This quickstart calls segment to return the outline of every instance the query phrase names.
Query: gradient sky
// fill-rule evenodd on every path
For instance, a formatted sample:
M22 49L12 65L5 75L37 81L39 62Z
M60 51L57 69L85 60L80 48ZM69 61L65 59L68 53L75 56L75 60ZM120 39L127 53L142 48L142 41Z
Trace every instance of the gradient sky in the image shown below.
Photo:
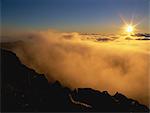
M71 31L84 32L95 32L112 33L116 32L120 29L123 24L119 16L122 15L128 22L134 15L134 22L136 23L140 21L141 21L141 23L138 27L141 33L142 32L148 32L149 20L149 10L150 12L149 5L150 5L149 0L1 0L2 9L2 28L11 28L34 29L46 29L50 28L55 29L62 31L73 32Z

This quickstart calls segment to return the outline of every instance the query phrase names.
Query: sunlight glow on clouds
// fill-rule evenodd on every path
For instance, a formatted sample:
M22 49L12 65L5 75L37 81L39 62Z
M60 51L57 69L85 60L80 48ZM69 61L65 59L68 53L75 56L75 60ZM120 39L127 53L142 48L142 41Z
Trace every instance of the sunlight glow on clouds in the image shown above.
M138 100L143 103L148 105L150 87L149 86L149 65L150 67L149 59L150 55L149 50L150 41L129 40L125 40L125 36L115 35L101 36L103 35L83 35L76 33L67 33L59 32L52 30L47 31L33 32L13 35L11 34L7 36L7 41L10 39L20 40L12 46L11 50L15 52L20 59L24 64L40 73L44 74L49 81L50 82L57 80L61 81L62 85L68 86L72 88L83 87L90 87L102 91L106 90L113 95L116 92L120 92L131 98Z

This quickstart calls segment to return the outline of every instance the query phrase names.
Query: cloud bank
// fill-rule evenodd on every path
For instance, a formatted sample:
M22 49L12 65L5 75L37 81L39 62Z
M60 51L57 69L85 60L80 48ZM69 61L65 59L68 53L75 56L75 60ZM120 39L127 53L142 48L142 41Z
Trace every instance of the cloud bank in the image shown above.
M65 86L72 88L85 87L90 87L102 91L106 90L113 95L116 92L120 92L131 98L135 99L147 105L148 105L149 101L149 92L150 88L149 81L150 72L149 74L150 63L149 59L150 55L149 50L149 46L150 42L146 41L128 40L124 40L123 36L107 36L107 38L111 40L103 41L100 35L95 36L89 35L81 35L77 33L64 33L51 30L43 31L18 34L13 35L12 33L4 37L6 43L9 40L19 40L12 45L11 50L15 52L22 62L29 67L40 73L45 75L47 79L51 82L58 80ZM100 40L95 40L98 38Z

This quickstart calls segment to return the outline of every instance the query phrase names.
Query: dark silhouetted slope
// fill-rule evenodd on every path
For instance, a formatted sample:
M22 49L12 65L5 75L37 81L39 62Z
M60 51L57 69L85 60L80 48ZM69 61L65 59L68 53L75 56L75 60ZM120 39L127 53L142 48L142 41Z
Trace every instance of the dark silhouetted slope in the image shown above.
M1 105L2 111L10 111L14 112L19 111L31 111L29 112L38 111L71 111L105 111L110 112L115 111L119 111L148 112L149 110L146 106L139 104L137 101L130 99L119 93L117 93L113 96L109 95L106 91L102 92L97 91L89 88L80 88L73 91L72 92L69 88L63 87L59 82L51 83L50 85L44 76L45 75L41 75L21 64L21 63L17 57L11 52L1 49L1 76L2 80L1 95Z

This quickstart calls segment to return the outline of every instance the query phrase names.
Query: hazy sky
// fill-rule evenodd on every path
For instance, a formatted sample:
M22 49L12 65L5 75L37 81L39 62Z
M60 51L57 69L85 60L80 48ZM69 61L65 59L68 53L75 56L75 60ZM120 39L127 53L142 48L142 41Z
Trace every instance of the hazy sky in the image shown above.
M46 29L50 28L55 29L62 31L73 32L71 31L84 32L98 32L111 33L119 31L123 24L119 16L122 15L128 22L134 15L134 22L136 23L140 21L141 21L141 23L138 27L141 33L142 32L148 32L149 10L149 0L1 0L2 8L2 27L5 28L14 28L14 27L26 29Z

